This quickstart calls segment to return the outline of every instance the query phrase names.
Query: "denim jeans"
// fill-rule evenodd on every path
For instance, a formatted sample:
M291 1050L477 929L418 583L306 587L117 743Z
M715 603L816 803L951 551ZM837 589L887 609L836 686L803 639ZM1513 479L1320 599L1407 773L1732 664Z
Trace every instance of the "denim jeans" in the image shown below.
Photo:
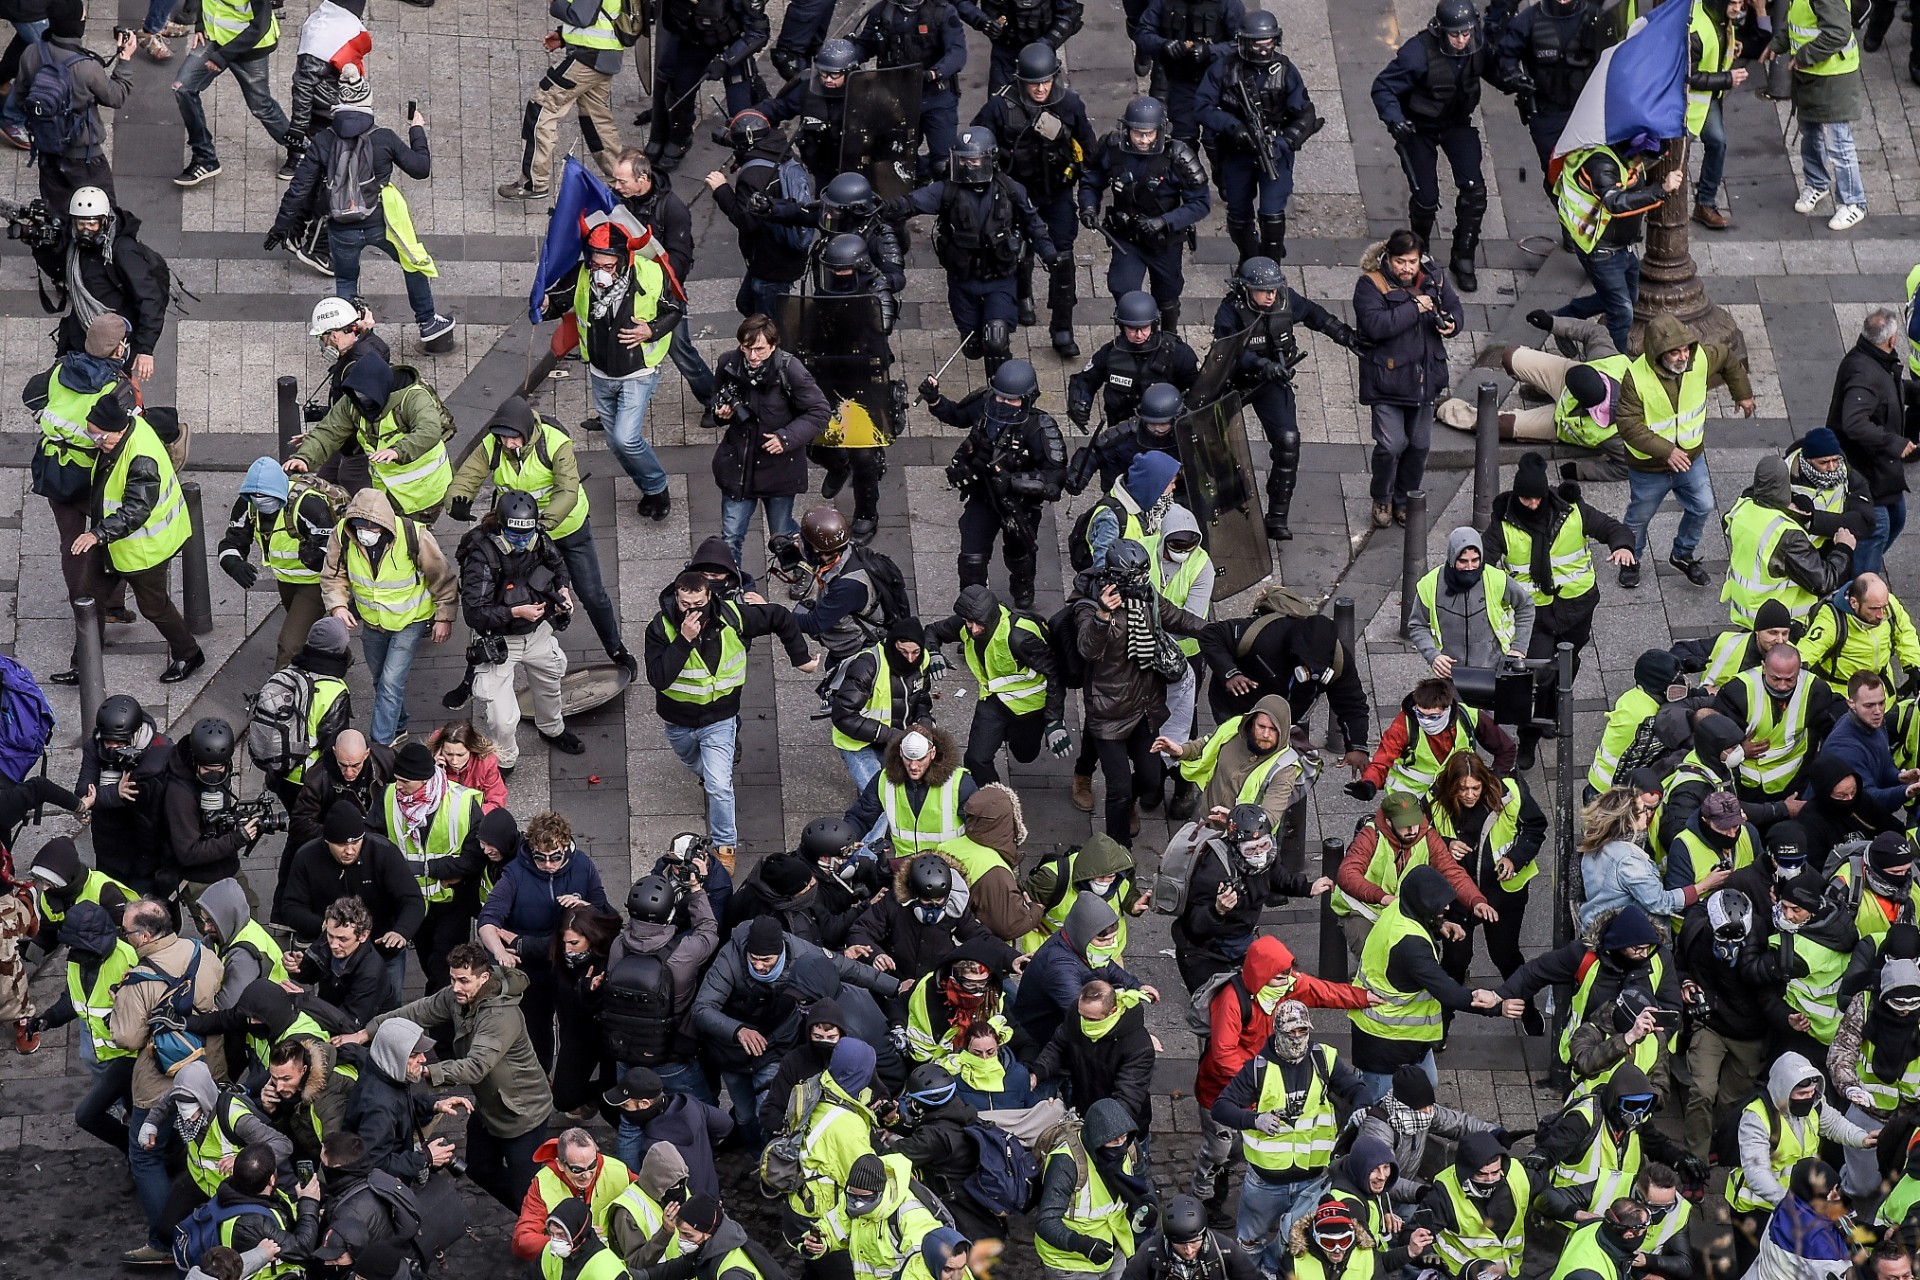
M854 784L856 792L861 792L872 779L881 772L882 762L877 748L870 746L854 750L840 748L839 752Z
M170 1251L172 1240L162 1238L159 1228L165 1215L172 1182L166 1168L167 1149L176 1138L171 1125L160 1131L156 1144L150 1151L140 1147L138 1134L152 1109L135 1107L131 1109L128 1122L129 1138L127 1148L130 1173L135 1185L135 1191L148 1224L148 1246Z
M1626 351L1639 289L1640 261L1636 253L1625 247L1597 246L1593 253L1580 255L1580 261L1595 292L1575 297L1554 314L1583 319L1604 316L1607 329L1618 350Z
M798 533L798 525L793 516L795 495L780 495L754 499L738 499L722 496L721 534L731 549L736 564L744 564L743 549L756 505L765 505L768 538L779 533Z
M1856 151L1851 122L1834 122L1816 125L1802 124L1801 156L1806 187L1819 193L1833 188L1838 203L1865 207L1867 201Z
M681 1063L663 1063L653 1067L668 1095L680 1094L692 1097L714 1106L718 1105L717 1095L698 1061Z
M1682 505L1683 514L1672 548L1672 555L1683 559L1692 557L1714 509L1714 501L1706 459L1702 453L1685 472L1630 470L1628 474L1630 499L1623 521L1634 531L1636 556L1644 556L1651 519L1665 497L1671 492Z
M17 92L0 99L0 122L10 126L25 128L26 121L22 101L29 87L23 84L17 87ZM46 19L34 21L13 21L12 25L19 38L29 47L40 45L49 24ZM64 217L66 212L63 206L53 212ZM55 157L42 157L41 164L50 163Z
M361 624L363 654L374 685L375 698L369 732L375 742L389 743L408 727L409 718L405 706L406 685L415 654L432 627L431 621L419 621L396 632L383 631L365 623Z
M1326 1177L1309 1177L1289 1182L1267 1182L1249 1170L1243 1181L1239 1203L1236 1233L1242 1247L1251 1255L1257 1250L1256 1265L1267 1276L1278 1275L1288 1249L1288 1238L1294 1221L1315 1207L1328 1186Z
M390 988L391 1008L396 1007L405 1002L404 989L407 964L407 949L403 947L397 951L383 957Z
M207 123L202 94L224 70L231 70L250 111L261 121L276 144L284 145L290 126L286 113L273 97L268 82L271 58L263 55L241 59L220 67L209 68L203 51L187 55L176 95L193 161L211 167L219 166L213 135Z
M1852 565L1854 574L1884 572L1884 555L1903 530L1906 517L1906 501L1903 493L1890 503L1876 503L1873 507L1873 526L1871 532L1860 540L1853 554Z
M95 1060L90 1042L83 1028L76 1032L83 1037L82 1056L88 1063L90 1075L89 1087L75 1107L74 1116L77 1127L117 1150L127 1149L129 1134L127 1124L110 1113L116 1102L126 1102L129 1108L134 1057L121 1057L102 1063Z
M164 29L175 6L176 0L150 0L147 14L141 28L145 33L157 34Z
M1361 1071L1359 1073L1367 1088L1370 1105L1377 1102L1391 1092L1393 1072L1375 1072ZM1434 1056L1429 1050L1419 1062L1415 1063L1431 1081L1438 1082Z
M344 224L329 221L328 238L330 265L335 276L337 297L348 298L359 297L360 262L363 251L372 248L399 262L398 254L387 238L386 224L383 218L364 224ZM429 276L403 269L403 282L410 306L417 324L424 328L436 318L435 302Z
M574 595L585 612L609 657L624 647L617 613L606 591L589 516L579 529L556 542L572 576Z
M1723 177L1726 151L1726 138L1721 99L1717 96L1711 100L1699 137L1702 158L1699 178L1695 185L1695 203L1699 205L1712 205L1716 200Z
M699 351L692 338L689 321L683 317L675 331L669 349L669 358L685 379L696 400L705 406L712 398L716 386L713 371Z
M609 447L622 467L645 495L662 493L668 486L667 474L644 434L647 410L658 384L658 369L654 368L629 379L611 379L590 372L593 401Z
M779 1069L778 1059L765 1063L751 1072L739 1071L721 1071L721 1080L732 1102L732 1112L739 1131L750 1152L758 1153L768 1137L759 1121L758 1110L767 1090Z
M700 779L707 798L708 834L714 844L729 846L738 846L733 779L734 748L739 726L738 717L731 718L698 729L669 724L663 726L667 740L684 765Z
M1370 496L1374 503L1390 503L1403 511L1409 493L1421 487L1430 447L1433 410L1432 403L1413 405L1380 403L1369 406L1372 438Z

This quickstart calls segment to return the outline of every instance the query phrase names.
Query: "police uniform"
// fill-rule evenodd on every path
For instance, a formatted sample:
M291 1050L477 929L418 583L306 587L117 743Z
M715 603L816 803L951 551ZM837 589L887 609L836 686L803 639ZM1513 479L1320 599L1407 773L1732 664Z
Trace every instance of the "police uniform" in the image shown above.
M956 403L939 396L928 406L934 417L949 425L970 428L948 467L949 480L962 488L967 500L960 519L961 548L957 562L960 587L986 584L990 554L995 537L999 534L1013 600L1023 608L1031 602L1037 565L1036 533L1044 503L1056 501L1062 492L1067 461L1063 438L1053 417L1029 406L1017 421L1003 424L987 420L987 408L995 402L990 391L981 390ZM997 495L990 487L1004 480L1005 490ZM1003 521L1002 506L1016 518Z
M1170 423L1157 424L1165 430L1156 432L1152 426L1136 416L1108 424L1074 454L1066 487L1067 492L1076 496L1087 489L1097 474L1101 491L1110 490L1126 473L1134 458L1142 453L1152 451L1164 453L1179 460L1178 443ZM1175 501L1181 501L1184 484L1184 479L1176 482Z
M1534 144L1544 179L1554 148L1595 65L1601 45L1598 6L1589 0L1540 0L1519 12L1508 24L1497 54L1506 84L1511 86Z
M1286 210L1293 188L1294 156L1320 123L1301 75L1289 60L1279 53L1276 39L1273 62L1263 65L1237 52L1213 63L1196 93L1195 108L1216 160L1216 175L1227 210L1227 229L1243 260L1258 253L1280 260L1285 259ZM1255 152L1263 147L1272 153L1276 177L1265 177Z
M988 89L992 96L1014 83L1019 52L1031 42L1042 42L1057 51L1083 27L1084 7L1081 0L956 0L955 8L961 21L986 35L991 48Z
M948 302L958 331L970 336L966 347L970 359L985 355L989 374L1011 355L1011 334L1017 323L1016 273L1030 241L1037 257L1051 266L1057 255L1050 236L1021 183L996 171L984 187L972 187L948 180L933 182L887 204L888 209L917 214L936 214L935 252L947 275Z
M724 78L726 109L730 117L748 108L755 101L758 78L753 56L768 43L771 27L765 12L765 0L676 0L659 6L656 73L648 153L662 169L671 169L691 144L694 125L701 109L697 87L714 74Z
M1136 31L1135 44L1140 54L1154 60L1153 93L1166 103L1172 136L1191 145L1200 139L1200 120L1195 107L1195 95L1208 71L1228 51L1246 13L1242 0L1149 0Z
M1155 331L1145 344L1133 345L1121 333L1098 348L1083 368L1068 379L1069 417L1083 429L1090 419L1094 390L1100 390L1105 423L1117 424L1133 418L1146 388L1156 383L1169 383L1184 393L1193 387L1198 377L1198 358L1192 347L1167 328Z
M836 491L850 479L853 493L852 535L856 541L869 541L877 525L880 482L887 470L887 447L843 447L809 444L809 457L827 469L823 490ZM894 354L883 336L892 332L897 316L897 301L884 272L870 252L867 261L846 277L828 269L817 253L809 269L815 294L824 297L854 297L872 295L877 301L881 332L875 344L886 352L886 366L890 371ZM874 222L891 237L891 227L876 218ZM891 384L890 394L900 392L899 384ZM868 342L858 344L861 351L870 350Z
M958 12L948 0L925 0L914 6L894 0L882 0L866 12L851 40L863 59L874 58L881 67L917 66L925 69L919 115L912 128L915 144L924 139L927 149L921 168L923 176L944 173L958 128L958 77L966 62L965 32Z
M1083 161L1096 142L1081 96L1055 81L1045 103L1034 103L1023 83L989 97L972 122L990 129L998 140L1003 167L1027 192L1059 256L1048 272L1049 329L1058 350L1072 342L1073 312L1077 302L1076 277L1073 249L1079 228L1076 218L1075 192ZM1032 306L1033 289L1031 255L1020 264L1017 296L1023 316ZM998 71L1000 50L996 44L994 68Z
M810 71L786 83L779 94L755 105L752 109L765 116L770 124L777 126L788 121L797 121L792 150L813 176L817 188L823 187L839 173L844 134L846 96L844 83L839 90L827 90L817 72Z
M1462 260L1471 264L1489 199L1483 175L1481 137L1472 122L1488 60L1484 46L1470 45L1467 53L1451 53L1445 36L1429 28L1402 44L1393 61L1372 81L1371 97L1380 118L1396 136L1395 143L1410 183L1409 226L1430 247L1439 209L1437 157L1444 150L1457 190L1451 261L1458 277Z
M1108 134L1097 146L1081 173L1079 201L1082 211L1098 211L1103 191L1110 197L1101 224L1114 242L1105 283L1113 297L1148 286L1160 308L1163 327L1170 330L1177 325L1185 286L1182 256L1187 231L1205 218L1212 204L1206 174L1193 150L1185 143L1165 137L1164 126L1155 151L1143 154L1131 151L1124 128Z

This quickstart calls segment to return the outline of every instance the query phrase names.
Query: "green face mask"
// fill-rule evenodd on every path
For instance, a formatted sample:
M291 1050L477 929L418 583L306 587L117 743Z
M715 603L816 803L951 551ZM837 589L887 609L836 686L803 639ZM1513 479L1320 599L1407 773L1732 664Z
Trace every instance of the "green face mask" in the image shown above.
M1096 968L1106 964L1118 964L1121 958L1121 948L1117 938L1114 942L1106 944L1090 944L1086 951L1086 958L1089 965Z

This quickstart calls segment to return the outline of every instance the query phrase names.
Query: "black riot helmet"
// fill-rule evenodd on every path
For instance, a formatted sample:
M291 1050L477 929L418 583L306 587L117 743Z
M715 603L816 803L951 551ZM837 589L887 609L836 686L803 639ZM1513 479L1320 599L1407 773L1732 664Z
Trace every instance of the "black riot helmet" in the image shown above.
M1179 390L1169 383L1157 382L1148 386L1142 396L1136 411L1137 417L1143 422L1151 424L1165 424L1174 421L1184 410L1183 399Z
M911 1102L924 1107L937 1107L951 1100L957 1091L957 1082L951 1073L932 1063L927 1063L915 1068L907 1077L904 1083L903 1096Z
M1264 67L1272 67L1278 63L1281 55L1282 31L1276 15L1262 11L1251 11L1246 14L1236 38L1238 52L1243 61Z
M855 271L870 259L867 242L862 236L852 233L841 233L832 237L823 252L822 261L830 272L841 273Z
M742 159L772 133L772 126L764 114L755 110L744 110L735 115L729 123L728 142L737 159Z
M1181 1195L1173 1198L1167 1205L1162 1221L1162 1227L1169 1243L1186 1244L1201 1238L1207 1231L1207 1216L1203 1204L1197 1199L1188 1195Z
M637 880L630 889L627 901L627 910L631 919L642 923L667 924L673 917L676 901L676 894L670 882L664 876L650 875Z
M998 162L998 142L991 130L981 126L973 126L962 131L950 152L949 179L968 188L984 188L990 184Z
M834 176L821 191L821 201L825 212L847 211L865 216L873 213L878 205L870 181L861 173L850 171Z
M912 897L919 900L944 902L952 891L952 870L944 859L934 854L924 854L915 858L908 868L907 889Z
M1024 85L1049 83L1056 77L1060 68L1060 61L1054 48L1043 41L1035 41L1024 46L1019 52L1016 64L1016 78Z
M1280 266L1274 259L1264 256L1255 256L1247 258L1232 281L1247 290L1270 290L1277 291L1285 287L1284 275Z
M112 695L103 701L96 712L94 728L97 743L127 744L134 739L145 719L145 713L140 703L130 695Z
M859 52L850 40L838 38L827 41L815 56L811 64L816 75L846 75L859 63Z
M1133 290L1120 295L1116 302L1113 317L1115 324L1123 328L1157 327L1160 319L1160 307L1151 294L1143 290Z
M802 857L814 863L830 858L837 859L848 848L859 843L862 832L842 817L823 817L811 821L803 831L799 843L799 851Z
M225 782L230 770L236 744L235 735L229 723L222 718L208 717L198 721L190 732L187 743L189 756L201 780L213 786Z
M1037 395L1039 388L1036 369L1028 360L1014 359L1005 362L993 373L989 381L991 390L997 395L1021 400L1028 403Z
M1166 107L1156 99L1144 96L1131 99L1120 120L1123 149L1134 154L1158 154L1166 148L1168 137ZM1144 145L1137 140L1136 134L1150 132L1152 136Z
M1434 16L1428 27L1429 32L1437 36L1446 36L1472 32L1473 38L1462 52L1472 52L1480 42L1480 26L1478 13L1471 0L1439 0Z

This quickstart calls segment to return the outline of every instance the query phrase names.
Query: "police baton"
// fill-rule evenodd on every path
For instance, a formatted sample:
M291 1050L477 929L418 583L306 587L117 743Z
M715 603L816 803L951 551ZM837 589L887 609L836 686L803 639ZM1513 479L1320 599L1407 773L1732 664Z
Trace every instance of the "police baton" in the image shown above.
M961 343L929 378L936 382L964 351L967 343L971 342L978 334L978 329L964 336Z

